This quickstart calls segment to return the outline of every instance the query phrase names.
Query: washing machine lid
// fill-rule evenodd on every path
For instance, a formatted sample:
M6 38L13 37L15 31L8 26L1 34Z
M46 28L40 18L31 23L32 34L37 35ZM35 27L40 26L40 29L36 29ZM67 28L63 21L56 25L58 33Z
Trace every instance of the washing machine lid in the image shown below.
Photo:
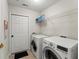
M66 38L58 37L60 36L56 36L52 37L44 38L44 40L51 42L64 47L69 48L70 48L78 44L78 41L76 40Z
M36 38L43 38L48 37L48 36L41 34L33 34L32 36Z

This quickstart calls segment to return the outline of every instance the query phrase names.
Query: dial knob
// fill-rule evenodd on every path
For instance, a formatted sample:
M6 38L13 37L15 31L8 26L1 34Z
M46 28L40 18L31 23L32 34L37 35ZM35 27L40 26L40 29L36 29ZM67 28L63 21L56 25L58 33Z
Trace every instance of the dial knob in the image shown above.
M50 43L50 46L53 46L53 43Z

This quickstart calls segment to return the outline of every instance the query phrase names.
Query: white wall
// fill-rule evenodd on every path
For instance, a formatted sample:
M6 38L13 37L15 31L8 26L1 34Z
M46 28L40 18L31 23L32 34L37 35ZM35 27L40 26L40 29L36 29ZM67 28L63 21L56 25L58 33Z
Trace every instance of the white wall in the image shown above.
M13 6L9 5L9 10L10 14L15 14L22 15L29 16L29 39L33 31L34 32L39 33L39 30L37 24L36 26L35 18L40 15L39 14L38 12L27 9L15 6ZM11 19L10 18L10 20L11 20Z
M2 42L4 44L4 48L0 49L0 59L8 59L8 34L5 39L4 36L4 35L9 33L8 32L7 30L4 34L4 20L7 20L8 22L8 5L7 0L0 0L0 44Z
M42 14L46 16L47 21L47 25L46 26L42 28L41 32L42 34L53 35L63 35L73 39L77 39L77 34L78 36L77 31L77 20L78 22L77 15L78 17L77 12L77 0L60 0L60 1L48 8L41 13Z

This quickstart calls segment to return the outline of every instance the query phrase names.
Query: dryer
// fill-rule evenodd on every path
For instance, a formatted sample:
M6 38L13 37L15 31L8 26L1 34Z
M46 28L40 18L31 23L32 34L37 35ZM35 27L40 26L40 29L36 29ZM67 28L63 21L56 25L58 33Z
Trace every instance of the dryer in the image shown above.
M42 55L43 53L42 58L43 59L78 59L78 44L77 40L70 39L66 38L62 38L57 36L53 36L55 37L44 38L43 41L42 53L43 51Z
M37 59L42 59L42 39L46 37L48 37L48 36L40 34L33 34L32 37L31 46L31 50L33 54L36 58Z

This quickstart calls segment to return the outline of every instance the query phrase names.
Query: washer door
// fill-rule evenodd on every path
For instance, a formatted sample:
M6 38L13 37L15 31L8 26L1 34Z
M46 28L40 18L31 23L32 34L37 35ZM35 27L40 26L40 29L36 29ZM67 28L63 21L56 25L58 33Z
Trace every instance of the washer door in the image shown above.
M47 46L44 50L43 59L63 59L58 55L60 54L56 53L56 51L51 48L47 48Z
M37 46L34 40L32 40L31 45L32 48L35 53L37 50Z

